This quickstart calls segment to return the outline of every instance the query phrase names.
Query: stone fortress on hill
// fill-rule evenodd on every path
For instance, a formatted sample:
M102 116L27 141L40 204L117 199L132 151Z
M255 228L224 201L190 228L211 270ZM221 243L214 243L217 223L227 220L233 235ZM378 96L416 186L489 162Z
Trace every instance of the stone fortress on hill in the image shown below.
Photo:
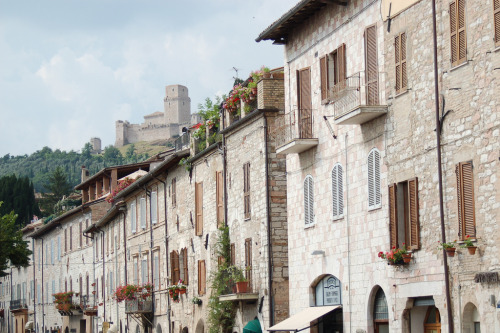
M191 101L188 92L188 88L184 86L176 84L166 86L166 94L164 100L164 112L158 111L144 116L144 122L141 124L131 124L127 121L119 120L115 122L116 134L115 147L121 147L128 144L143 141L168 140L182 134L182 128L187 127L200 121L200 116L197 114L191 114Z

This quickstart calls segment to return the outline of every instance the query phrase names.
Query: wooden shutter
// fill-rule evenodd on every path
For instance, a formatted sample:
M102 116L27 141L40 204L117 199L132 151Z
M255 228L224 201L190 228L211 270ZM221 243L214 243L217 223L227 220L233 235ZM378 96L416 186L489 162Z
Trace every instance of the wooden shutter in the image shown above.
M500 46L500 0L493 0L494 22L494 33L495 37L494 38L495 42L495 46Z
M180 279L179 264L179 255L177 251L172 251L171 254L171 278L171 282L172 284L176 284L179 280Z
M396 76L396 93L400 93L406 90L407 88L406 50L406 33L400 33L395 38L395 54Z
M217 214L217 224L218 228L222 227L224 224L224 214L223 185L223 175L222 171L218 171L217 173L216 171L216 200L217 208L216 206Z
M249 286L252 286L252 242L251 238L247 238L245 241L245 277L248 281L249 282Z
M473 178L473 168L472 161L458 163L456 167L457 185L458 216L459 224L459 235L462 240L468 235L473 238L476 238L475 215L474 193Z
M465 0L457 0L450 3L449 11L450 21L450 38L451 58L452 66L456 66L466 61L466 35L465 12Z
M206 291L206 272L205 261L203 260L199 260L198 263L198 294L200 295L204 295Z
M298 98L299 112L298 116L299 122L299 132L300 138L312 138L312 110L311 87L311 75L310 68L306 68L298 71Z
M173 178L172 180L171 189L172 203L172 207L176 207L176 178Z
M368 189L369 199L368 197L369 204L369 208L375 208L379 207L381 203L380 188L380 153L376 150L372 150L368 157Z
M244 180L244 215L245 219L249 219L251 217L250 196L250 164L249 162L244 164L243 168Z
M304 202L305 220L305 224L308 225L314 222L314 203L313 182L313 178L309 175L305 178L304 185Z
M72 245L72 237L73 239L72 234L73 236L72 230L72 226L70 226L69 234L70 250L71 252L73 248Z
M341 87L345 87L346 83L345 84L346 76L346 46L345 44L341 44L337 50L337 59L338 71L337 69L338 77L338 83Z
M198 182L196 183L195 184L195 215L196 213L195 220L195 232L197 236L201 236L203 233L203 184L202 182Z
M185 248L182 250L183 254L183 262L184 280L184 284L188 285L189 283L188 266L188 259L187 248Z
M332 170L332 199L333 217L335 218L343 216L343 170L341 165L337 163Z
M419 232L419 213L418 208L419 210L418 203L418 180L419 179L415 178L408 181L409 203L409 208L410 240L409 247L412 249L420 249Z
M64 231L64 251L66 254L67 250L67 227Z
M326 102L328 98L328 88L329 90L328 83L328 55L326 55L320 58L320 69L321 89L321 98L322 102Z
M389 208L390 242L390 247L391 249L398 246L397 237L398 233L397 212L397 184L393 184L389 186L389 191L388 189L389 197Z
M79 247L81 248L83 244L83 241L82 236L83 238L82 222L79 222Z
M236 244L232 243L230 245L230 261L231 261L230 263L231 265L235 265L235 245Z
M378 73L377 50L377 36L376 25L369 26L365 30L365 59L366 93L366 105L379 105L378 86Z

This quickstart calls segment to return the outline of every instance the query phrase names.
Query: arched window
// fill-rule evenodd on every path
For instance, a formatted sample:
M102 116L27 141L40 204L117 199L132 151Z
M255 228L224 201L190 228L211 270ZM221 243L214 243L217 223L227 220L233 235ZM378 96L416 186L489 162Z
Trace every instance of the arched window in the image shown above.
M388 308L386 299L385 294L380 287L376 294L374 302L373 310L373 314L375 333L384 332L389 332L388 321L389 317L388 316Z
M316 285L315 290L316 299L315 303L316 306L337 305L342 305L342 294L341 283L339 279L332 275L327 275Z
M380 153L375 147L369 153L367 162L368 168L368 209L375 209L381 207L381 193L380 170Z
M344 210L343 203L343 170L342 165L336 164L332 170L332 204L333 218L336 219L342 218Z
M311 225L314 223L314 198L313 183L313 179L311 175L307 175L304 181L304 204L305 220L305 224L306 226Z

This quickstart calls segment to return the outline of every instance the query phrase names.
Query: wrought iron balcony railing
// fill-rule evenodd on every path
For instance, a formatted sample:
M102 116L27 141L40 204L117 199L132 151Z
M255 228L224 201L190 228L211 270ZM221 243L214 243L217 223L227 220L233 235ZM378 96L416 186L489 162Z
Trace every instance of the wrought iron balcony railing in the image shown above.
M151 297L145 298L147 299L139 298L125 301L125 313L149 313L153 311L153 302Z
M26 300L27 299L19 299L15 300L12 300L10 303L10 310L12 311L16 310L27 309L28 307Z
M314 138L313 129L313 109L298 109L278 117L275 121L275 135L277 148L297 139L310 139Z
M186 149L188 149L190 144L190 137L189 133L183 133L181 136L176 139L174 144L175 146L175 150L176 152L179 151Z

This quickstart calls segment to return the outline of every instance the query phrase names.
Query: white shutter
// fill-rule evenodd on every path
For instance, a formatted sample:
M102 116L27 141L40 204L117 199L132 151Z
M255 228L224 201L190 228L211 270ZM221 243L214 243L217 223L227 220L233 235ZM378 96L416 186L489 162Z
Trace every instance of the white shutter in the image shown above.
M150 199L151 201L151 220L152 224L156 224L157 222L157 192L152 192L151 195Z
M372 149L368 157L368 183L369 209L377 208L381 206L381 197L380 169L380 154L378 150Z
M157 253L154 257L154 286L155 290L158 290L159 288L159 258Z
M58 236L57 241L57 258L60 263L61 260L61 247L60 236Z
M131 229L132 233L135 233L136 231L136 208L135 203L132 203L131 206Z
M343 215L343 172L341 164L336 164L332 170L332 202L333 206L332 208L333 214L333 218L341 218Z
M52 294L58 293L56 291L55 283L55 280L52 280Z
M141 228L144 229L146 228L146 200L145 198L141 198L140 201L140 216Z
M304 183L304 204L305 220L305 224L308 225L312 224L314 221L314 201L313 184L313 180L312 176L308 175L305 180Z
M137 259L138 258L134 259L134 272L133 270L134 284L137 285L138 283L138 263Z
M143 258L141 262L141 284L146 284L144 283L148 282L147 280L147 262L146 258Z
M53 239L51 239L50 245L51 261L52 266L54 263L54 243Z

